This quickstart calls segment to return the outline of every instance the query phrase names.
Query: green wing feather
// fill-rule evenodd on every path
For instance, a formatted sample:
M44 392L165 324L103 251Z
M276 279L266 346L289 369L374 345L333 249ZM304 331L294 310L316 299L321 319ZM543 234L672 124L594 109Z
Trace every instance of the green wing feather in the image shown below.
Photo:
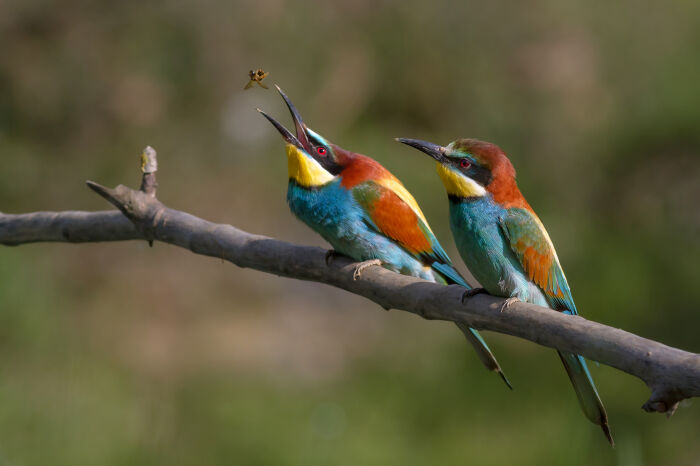
M549 236L541 222L533 212L521 208L510 208L500 220L500 226L511 247L529 278L541 288L551 308L570 314L577 314L577 312L570 289ZM583 357L572 353L557 351L574 388L581 407L588 419L602 428L609 442L614 445L608 424L607 414Z
M544 293L551 307L557 310L569 310L575 315L577 312L570 289L549 236L541 222L533 212L520 208L510 208L500 220L500 226L511 247L531 281L537 284Z

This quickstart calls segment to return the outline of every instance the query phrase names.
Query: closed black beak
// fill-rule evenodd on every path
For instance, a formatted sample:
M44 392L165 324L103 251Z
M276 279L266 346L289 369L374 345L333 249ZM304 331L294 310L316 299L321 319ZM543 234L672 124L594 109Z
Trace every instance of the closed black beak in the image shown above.
M445 154L446 149L442 146L429 142L421 140L404 138L395 138L396 142L397 141L415 148L425 153L441 163L447 161Z

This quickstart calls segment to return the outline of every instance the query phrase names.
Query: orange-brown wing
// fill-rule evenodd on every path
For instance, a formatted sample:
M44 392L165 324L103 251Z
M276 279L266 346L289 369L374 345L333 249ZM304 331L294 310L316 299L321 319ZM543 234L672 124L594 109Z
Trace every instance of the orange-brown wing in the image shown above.
M575 314L577 313L570 289L567 282L550 238L538 217L529 210L521 208L510 208L500 220L500 226L512 249L518 258L525 272L530 280L539 286L546 296L554 309L562 310L566 309Z
M429 262L438 261L449 265L450 261L443 249L427 225L413 207L398 194L384 185L376 181L368 181L355 185L352 189L353 197L364 210L367 223L379 232L400 244L406 250L416 257L430 258Z

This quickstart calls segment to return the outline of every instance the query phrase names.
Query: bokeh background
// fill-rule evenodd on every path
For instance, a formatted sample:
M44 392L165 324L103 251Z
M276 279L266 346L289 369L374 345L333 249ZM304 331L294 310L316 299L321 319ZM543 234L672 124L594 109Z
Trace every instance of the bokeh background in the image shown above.
M700 3L694 0L663 2L479 2L352 0L333 2L246 1L150 2L3 0L0 7L0 211L107 209L107 204L84 187L87 178L109 185L139 183L138 154L147 143L159 150L159 197L168 205L214 221L304 244L325 244L291 216L286 207L286 163L280 137L254 109L260 107L287 123L287 110L274 90L243 90L249 69L263 67L288 92L309 125L343 147L372 155L402 179L417 198L446 249L460 263L447 224L447 201L430 161L392 140L396 135L445 142L468 136L497 142L512 156L523 192L549 228L583 316L698 353L700 267ZM510 393L496 376L485 372L454 326L395 311L386 313L371 302L338 290L241 269L167 245L133 243L84 245L42 244L0 249L0 465L359 465L521 465L700 465L700 406L686 401L671 419L640 411L649 391L639 380L606 366L592 366L618 445L611 450L600 431L584 419L555 352L525 341L490 333L486 336L516 388Z

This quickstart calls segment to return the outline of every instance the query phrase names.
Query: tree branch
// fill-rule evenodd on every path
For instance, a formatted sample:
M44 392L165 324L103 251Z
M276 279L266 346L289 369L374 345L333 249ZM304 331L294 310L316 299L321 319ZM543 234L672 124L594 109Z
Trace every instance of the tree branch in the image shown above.
M480 294L461 303L463 288L456 285L445 286L394 273L380 267L370 267L356 280L353 275L354 267L351 260L341 257L326 265L325 250L316 247L300 246L243 231L229 225L212 223L189 214L168 208L155 198L155 163L155 151L147 147L142 158L143 175L141 189L137 191L121 185L113 189L88 181L88 186L122 211L80 212L39 212L15 215L0 213L0 243L10 246L36 242L56 241L76 243L141 239L151 241L155 240L175 245L199 254L224 259L236 265L282 276L328 284L365 297L387 309L398 309L417 314L425 318L465 323L478 330L489 330L518 337L546 346L579 354L626 372L643 380L653 392L643 407L646 411L672 413L682 399L700 396L700 355L673 348L622 330L527 303L516 302L501 313L502 299Z

